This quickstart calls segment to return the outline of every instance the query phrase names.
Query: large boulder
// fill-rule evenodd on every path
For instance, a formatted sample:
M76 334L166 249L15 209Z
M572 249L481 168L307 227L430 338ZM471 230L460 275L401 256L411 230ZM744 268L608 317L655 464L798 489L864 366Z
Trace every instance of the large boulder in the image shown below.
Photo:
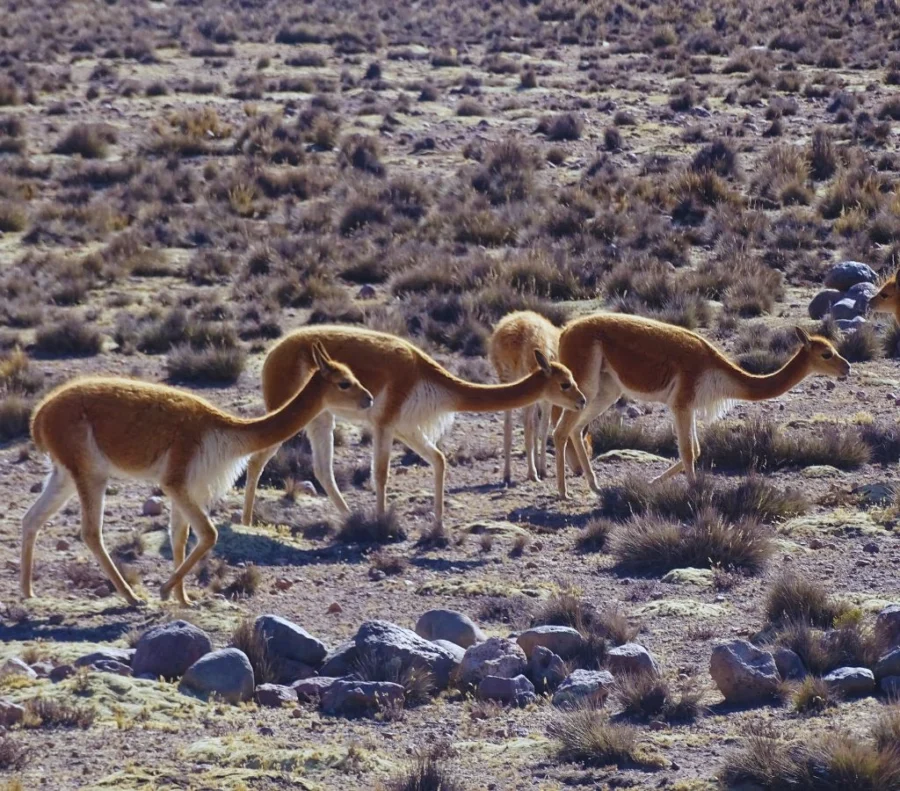
M257 686L254 693L254 699L260 706L278 708L288 705L296 704L298 700L297 690L290 686L276 684L266 683Z
M612 674L607 671L593 671L578 669L569 675L559 686L552 699L553 706L564 708L586 706L601 706L607 699L615 683Z
M879 685L882 692L892 700L900 697L900 676L889 676L881 679Z
M109 659L97 659L94 663L85 666L97 672L102 672L111 673L123 676L133 676L132 668L128 665L118 661Z
M415 628L415 632L424 639L432 641L443 640L453 643L465 649L478 642L483 642L486 638L478 626L469 618L465 615L456 611L444 609L434 609L426 612L418 619Z
M758 703L772 698L776 694L780 679L773 655L769 651L764 651L743 640L733 640L714 646L710 663L710 673L718 688L727 701L734 703Z
M11 657L0 668L0 678L10 676L22 676L27 678L34 679L39 676L28 664L18 657Z
M301 627L278 615L266 614L258 617L254 623L254 631L268 641L268 648L270 656L277 660L288 660L306 665L316 669L320 667L328 654L328 648L325 643L311 635Z
M248 657L237 648L227 648L205 654L186 670L179 686L179 691L205 698L212 694L230 703L237 703L252 699L254 692L254 673Z
M833 689L845 696L861 695L871 693L875 688L875 678L873 672L867 668L849 667L843 667L834 670L823 676L823 680Z
M877 275L867 264L854 261L844 261L832 267L825 279L824 285L828 288L832 288L844 292L859 283L867 282L873 284L877 282Z
M526 654L518 644L509 639L493 637L482 643L474 645L467 650L459 667L459 680L462 685L477 685L485 677L489 675L508 678L512 678L525 672L527 665Z
M900 603L893 603L881 610L876 618L875 627L875 636L881 645L885 648L889 648L900 647Z
M182 620L178 620L154 627L143 634L136 645L131 665L135 676L148 675L154 677L161 677L171 680L179 677L200 658L212 650L211 640L205 632L192 624Z
M460 665L465 654L465 649L455 643L439 639L432 641L438 646L446 650L452 656L456 666Z
M74 665L77 667L90 666L99 661L115 661L126 665L130 665L135 654L135 649L124 649L111 647L107 647L84 655L75 660Z
M543 625L530 628L520 633L517 638L517 643L523 650L526 657L530 658L537 647L544 647L564 659L568 659L574 656L583 648L585 641L583 636L575 629L567 626L549 625Z
M7 728L20 724L24 720L25 709L11 700L4 698L0 698L0 726Z
M630 675L650 674L659 675L659 666L647 649L637 643L627 643L609 650L607 657L607 666L614 676L623 674Z
M454 655L446 649L421 637L411 630L383 621L374 620L363 623L354 639L358 660L361 664L378 667L391 665L407 668L416 668L430 673L438 690L448 687L451 672L458 666Z
M343 643L328 653L322 665L319 669L319 675L338 678L352 674L358 669L359 659L355 641L351 639Z
M317 676L311 678L300 680L292 684L291 687L294 691L298 700L306 702L311 701L318 702L321 697L334 683L344 679L324 676Z
M816 294L808 305L808 312L811 319L818 320L823 319L830 311L833 304L842 297L842 292L835 289L825 289Z
M528 675L539 692L555 691L568 674L567 668L562 658L543 646L537 646L528 660Z
M833 318L837 320L851 320L859 316L861 312L856 308L856 300L851 297L846 297L838 300L832 304L830 313Z
M779 647L774 650L773 655L778 672L782 679L788 681L801 681L807 677L808 673L800 656L793 651L783 647Z
M531 681L523 675L519 675L513 678L509 678L494 676L485 676L478 685L476 695L480 700L495 700L509 705L524 706L536 699L535 688Z
M848 297L852 297L856 305L857 311L862 314L867 312L871 300L878 291L878 287L871 283L866 282L864 283L859 283L853 286L846 292Z
M852 334L858 330L867 323L865 317L858 315L849 319L839 319L834 322L840 331L846 334Z
M890 676L900 676L900 648L896 648L881 657L878 661L874 669L874 676L879 679Z
M405 691L402 685L390 682L367 682L351 680L338 680L329 686L321 698L321 708L324 713L339 716L361 716L374 713L392 706L403 706L405 699Z

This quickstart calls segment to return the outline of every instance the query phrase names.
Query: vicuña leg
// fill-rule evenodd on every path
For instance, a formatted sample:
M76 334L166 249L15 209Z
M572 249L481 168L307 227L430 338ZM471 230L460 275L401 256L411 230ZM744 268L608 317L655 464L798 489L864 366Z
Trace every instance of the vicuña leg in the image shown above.
M533 404L523 409L524 438L526 451L527 479L531 481L537 481L537 471L535 461L535 453L537 406Z
M539 407L539 419L535 450L537 469L537 474L540 479L546 478L547 456L547 446L550 424L550 405L547 403L542 403Z
M512 443L513 427L512 423L513 417L513 411L507 410L504 414L504 481L507 485L511 483L511 465Z
M376 491L376 514L383 515L386 511L386 491L389 474L390 457L393 441L393 429L386 427L377 427L373 434L373 475Z
M330 412L323 412L314 419L307 425L306 432L311 444L313 461L314 474L328 495L332 503L341 514L347 514L350 510L338 487L334 474L334 435L335 421Z
M437 445L420 431L416 431L402 436L401 441L424 459L432 466L434 473L434 507L435 523L439 525L443 524L444 506L444 495L446 460L444 455Z
M71 475L62 467L54 466L39 497L26 513L22 522L22 538L20 572L20 584L23 597L30 599L33 595L33 561L35 541L40 530L68 501L74 495L76 488Z
M95 556L109 579L117 590L130 605L135 606L142 603L124 579L110 557L105 547L102 536L103 514L107 477L98 475L85 475L77 477L75 481L82 509L82 540Z
M212 549L216 542L218 533L205 511L198 505L182 487L170 485L162 487L169 497L174 508L179 509L183 516L188 520L198 539L198 543L187 557L175 570L171 577L160 589L161 598L166 601L174 590L182 584L185 577L204 556Z
M617 388L607 385L599 390L597 394L581 413L574 413L577 419L573 430L570 434L570 442L574 447L578 460L587 481L592 491L599 492L599 485L592 467L586 439L584 432L591 421L615 403L620 394Z
M184 563L189 533L189 523L182 511L172 502L169 531L174 566L176 570ZM186 606L190 604L184 588L184 578L178 581L173 590L177 601Z
M281 445L278 445L251 456L247 467L244 504L242 518L242 524L249 527L252 523L252 518L256 494L260 478L265 467L278 451Z
M696 436L695 416L693 411L688 409L673 410L674 421L679 450L680 459L672 465L660 475L650 481L653 483L661 482L669 479L683 470L691 483L695 480L695 460L699 446Z

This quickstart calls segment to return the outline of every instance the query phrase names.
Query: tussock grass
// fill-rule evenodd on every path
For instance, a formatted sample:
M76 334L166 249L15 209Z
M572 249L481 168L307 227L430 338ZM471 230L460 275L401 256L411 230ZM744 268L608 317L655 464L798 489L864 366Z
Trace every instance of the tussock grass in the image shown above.
M792 696L792 705L795 711L802 714L817 714L838 705L839 697L835 689L822 679L814 676L807 676L796 688Z
M6 771L22 769L28 761L31 751L16 738L10 735L2 735L0 738L0 769Z
M352 675L359 680L375 682L389 682L399 684L405 688L405 706L410 707L421 705L428 702L436 691L435 680L432 673L425 668L420 667L396 657L387 662L377 662L370 658L363 656L354 666Z
M384 786L384 791L464 791L464 786L447 765L449 749L442 745L438 745L419 755L414 762L407 770L388 780Z
M700 701L704 692L700 686L690 681L680 683L676 690L666 678L652 674L645 673L626 675L618 678L615 693L616 699L625 715L640 719L660 719L671 722L691 722L700 715L703 708Z
M575 540L575 545L577 550L585 553L602 552L608 547L610 536L614 527L614 523L609 520L600 518L590 520Z
M254 629L254 618L245 618L236 626L231 635L230 644L244 653L248 658L253 669L255 684L271 683L276 682L278 678L277 660L271 656L268 645L268 640L261 631Z
M638 731L633 726L612 722L607 713L599 709L582 708L559 715L548 727L548 732L557 742L557 754L560 760L591 766L603 766L616 765L621 767L638 763Z
M24 725L29 728L76 728L87 729L93 724L97 713L94 706L83 704L73 704L55 699L36 697L26 702Z
M373 512L355 511L346 517L336 533L335 540L344 543L361 543L380 544L405 540L407 536L406 531L400 523L396 510L392 507L384 515L378 515Z
M815 580L791 572L787 572L780 575L771 586L766 596L764 613L769 623L777 624L801 623L824 628L830 628L837 618L849 611L847 605L833 599L823 586Z

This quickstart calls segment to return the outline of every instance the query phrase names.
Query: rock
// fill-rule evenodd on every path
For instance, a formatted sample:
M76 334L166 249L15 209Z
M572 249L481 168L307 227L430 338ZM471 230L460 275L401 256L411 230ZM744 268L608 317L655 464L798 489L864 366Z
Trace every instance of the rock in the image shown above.
M691 584L703 587L711 587L714 582L714 572L710 569L699 569L688 567L685 568L673 569L664 574L660 581L670 584Z
M875 690L875 678L871 670L865 668L844 667L831 671L822 678L829 686L845 696L867 694Z
M595 459L600 463L608 462L615 463L631 462L643 464L650 464L668 461L666 458L649 452L635 449L613 449L600 454Z
M64 539L59 539L56 544L56 550L62 552L66 551L70 549L70 542Z
M835 324L841 331L848 334L854 332L866 323L866 319L862 316L857 316L850 319L844 319L836 320Z
M443 648L452 655L454 661L457 666L461 663L465 653L465 649L454 643L444 640L439 639L432 641L437 645Z
M883 505L892 503L896 497L896 490L893 484L885 482L876 482L861 485L853 488L851 492L859 497L861 504L870 506Z
M180 691L198 695L204 699L212 693L230 703L242 702L253 698L255 685L253 669L246 654L236 648L227 648L205 654L187 669L179 686Z
M775 663L779 674L782 679L788 681L801 681L807 677L808 673L800 657L793 651L786 648L780 647L775 649L774 654Z
M126 665L130 665L135 654L135 649L123 649L110 647L101 649L82 656L75 660L74 664L76 667L89 666L99 661L115 661Z
M0 698L0 724L4 727L9 728L19 724L23 721L25 711L23 707L6 698Z
M76 672L74 665L68 664L64 664L56 667L49 673L49 678L52 682L57 683L67 678Z
M254 623L254 631L267 640L270 655L278 660L285 659L295 661L314 668L320 667L328 653L328 648L325 643L311 635L301 627L278 615L266 614L258 617Z
M105 672L123 676L132 676L133 672L130 666L118 661L109 659L99 659L87 666L91 669L98 672Z
M851 298L843 298L834 302L831 307L831 314L834 319L839 320L849 320L855 318L861 314L856 307L856 301Z
M562 658L543 646L537 646L529 658L528 669L528 675L539 692L554 691L567 676L567 668Z
M891 648L896 647L900 647L900 603L893 603L881 610L876 618L875 627L875 636L881 645Z
M718 688L727 701L735 703L757 703L772 698L777 690L780 680L774 658L770 652L761 650L744 640L733 640L714 646L710 663L710 673Z
M298 681L293 683L291 687L300 701L312 701L317 702L321 696L332 684L341 679L323 676L317 676L311 678Z
M444 609L434 609L426 612L418 619L415 628L415 632L424 639L432 641L443 640L453 643L465 649L478 642L483 642L486 638L478 626L469 618L465 615L456 611Z
M327 614L339 614L343 612L341 605L336 602L332 602L328 607L326 611Z
M316 669L301 662L283 658L279 659L274 660L274 667L277 683L289 685L296 681L312 677L317 674Z
M338 678L349 675L354 672L358 664L358 655L354 639L346 642L329 652L319 670L320 675Z
M521 633L517 638L517 643L523 650L526 657L530 658L537 647L545 647L565 660L574 656L583 648L585 641L582 635L576 629L566 626L544 625L531 628Z
M880 680L880 689L889 699L894 700L900 697L900 676L888 676Z
M36 673L39 678L47 678L54 669L54 666L51 662L44 661L40 662L36 662L31 665L32 670Z
M552 699L553 705L559 707L598 706L603 705L615 683L612 674L607 671L591 671L578 669L565 678L558 688Z
M531 681L523 675L519 675L512 678L490 676L483 677L477 688L476 695L481 700L496 700L509 705L524 706L536 699L535 688Z
M808 308L808 312L811 319L819 320L825 317L830 311L831 307L836 301L842 297L842 292L835 289L826 289L816 294L810 302Z
M879 659L874 669L874 676L879 679L890 676L900 676L900 648L896 648L883 656Z
M262 706L275 708L279 708L287 704L296 704L298 701L298 695L296 690L290 686L269 683L265 683L257 686L254 693L254 698L257 703Z
M161 516L164 511L164 502L162 497L153 496L145 500L142 509L142 515L152 517Z
M430 672L438 691L448 687L450 675L457 665L453 654L432 642L424 639L411 630L384 621L374 620L363 623L354 639L359 662L381 666L397 664L403 667L412 667Z
M364 284L357 293L357 298L366 300L373 299L376 295L376 289L372 285L368 284Z
M487 675L511 678L526 672L527 662L525 653L517 643L508 639L493 637L482 643L477 644L467 649L459 669L459 677L461 685L476 685Z
M367 682L351 680L337 680L327 688L321 698L321 707L323 712L330 715L359 716L376 712L390 706L403 706L405 699L405 691L402 685L390 682Z
M148 674L155 678L161 677L171 680L180 676L199 659L213 649L209 636L199 628L185 621L178 620L154 627L143 634L136 645L132 665L134 676Z
M801 470L801 476L808 478L823 478L841 475L841 471L838 469L830 465L812 465Z
M607 657L607 666L614 676L623 674L630 675L650 674L659 675L659 667L652 655L641 645L634 643L627 643L609 650Z
M824 285L828 288L832 288L841 291L846 291L859 283L867 282L873 284L877 282L877 275L867 264L853 261L844 261L832 267L825 279Z
M28 664L18 657L12 657L5 662L0 668L0 678L11 676L22 676L33 679L37 678L37 674Z
M867 312L871 300L878 291L878 287L871 283L866 282L864 283L859 283L851 287L846 293L848 297L852 297L855 301L857 311L862 314Z

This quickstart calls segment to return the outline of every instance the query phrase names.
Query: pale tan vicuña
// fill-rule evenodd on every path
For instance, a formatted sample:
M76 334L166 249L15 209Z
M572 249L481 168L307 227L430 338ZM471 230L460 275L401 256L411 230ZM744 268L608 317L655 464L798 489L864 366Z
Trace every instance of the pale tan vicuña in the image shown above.
M584 399L567 368L550 360L538 349L532 350L532 372L516 382L503 385L477 385L456 377L412 344L396 336L353 327L321 326L300 329L278 342L268 354L262 371L264 401L271 410L288 400L309 375L312 345L320 342L331 357L350 366L376 400L370 412L347 408L331 409L310 422L307 432L312 448L315 475L341 514L350 511L335 481L333 469L333 433L335 416L369 424L373 430L373 475L378 513L385 512L390 450L395 437L428 462L434 470L434 509L436 523L443 522L445 459L437 444L457 412L485 412L515 409L543 400L575 411L583 406ZM255 454L248 466L243 522L251 524L256 489L262 470L277 448Z
M298 432L324 409L341 407L364 410L374 402L370 393L362 386L348 367L330 359L321 347L311 348L310 374L301 389L295 389L280 409L258 419L235 418L193 394L167 386L114 378L82 378L63 385L44 397L32 416L31 435L38 448L49 455L52 468L41 495L24 516L21 559L21 588L23 596L31 598L34 545L40 528L77 492L82 508L82 537L120 594L132 605L140 602L109 557L102 539L104 499L108 478L113 475L142 479L158 484L171 501L170 535L175 571L161 589L163 600L173 592L185 604L184 577L216 543L217 531L206 512L207 505L231 487L251 455L278 445ZM199 543L185 559L189 527L194 529Z
M797 327L800 348L782 368L769 375L752 375L740 368L701 336L683 328L641 317L603 313L574 320L564 328L559 340L559 358L572 372L588 400L588 406L579 413L564 412L554 431L559 496L567 497L564 447L572 440L591 488L597 492L599 488L580 435L590 421L625 395L641 400L667 404L673 414L680 459L655 480L665 479L683 470L690 479L694 479L694 464L700 450L696 426L696 418L714 419L734 401L759 401L774 398L791 389L808 375L815 374L843 377L850 373L850 365L826 338L810 335Z
M879 290L871 299L869 303L870 310L877 312L889 313L893 315L899 324L900 322L900 268L898 271L882 284Z

